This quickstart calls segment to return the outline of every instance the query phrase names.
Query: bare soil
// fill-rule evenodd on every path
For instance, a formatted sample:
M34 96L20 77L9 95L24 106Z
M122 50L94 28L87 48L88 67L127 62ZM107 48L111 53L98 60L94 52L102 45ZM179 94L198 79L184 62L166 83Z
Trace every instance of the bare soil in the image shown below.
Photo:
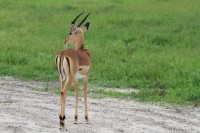
M69 133L122 133L145 132L166 132L178 132L182 133L187 132L200 132L200 108L190 107L164 107L146 104L133 101L128 101L116 99L107 98L101 99L94 99L90 97L88 99L88 104L89 116L91 124L86 124L84 117L84 108L83 99L84 98L80 97L79 104L79 123L74 125L74 113L75 99L72 95L67 97L66 114L66 125ZM0 78L0 133L24 133L45 132L49 133L54 132L61 132L59 129L59 110L60 108L59 95L54 94L50 94L46 92L37 91L37 89L45 86L45 83L39 82L27 82L8 77L3 77L5 78Z

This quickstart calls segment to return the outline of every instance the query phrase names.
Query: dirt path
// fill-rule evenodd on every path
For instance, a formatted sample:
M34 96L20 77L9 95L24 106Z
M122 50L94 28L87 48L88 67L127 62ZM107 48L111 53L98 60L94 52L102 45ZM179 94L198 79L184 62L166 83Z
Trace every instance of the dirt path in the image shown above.
M181 132L179 133L188 132L200 132L200 108L185 107L185 108L174 109L144 104L132 101L129 102L121 100L111 99L94 99L90 98L88 99L89 113L91 124L86 124L84 118L83 98L80 98L79 111L79 124L73 124L74 112L74 108L75 98L71 96L67 97L66 118L67 128L69 133L122 133L145 132ZM60 132L59 127L59 96L54 94L50 94L43 92L38 92L33 89L38 88L45 85L43 83L35 82L31 83L18 80L11 78L0 78L0 133L17 133L48 132L46 133L55 132Z

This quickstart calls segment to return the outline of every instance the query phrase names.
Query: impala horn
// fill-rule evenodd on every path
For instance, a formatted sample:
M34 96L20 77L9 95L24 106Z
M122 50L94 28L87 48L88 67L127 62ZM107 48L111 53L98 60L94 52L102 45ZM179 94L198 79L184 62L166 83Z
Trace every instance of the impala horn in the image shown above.
M84 23L84 22L90 14L91 12L76 26L79 27Z
M76 21L84 12L83 12L77 16L71 23L71 25L74 25Z

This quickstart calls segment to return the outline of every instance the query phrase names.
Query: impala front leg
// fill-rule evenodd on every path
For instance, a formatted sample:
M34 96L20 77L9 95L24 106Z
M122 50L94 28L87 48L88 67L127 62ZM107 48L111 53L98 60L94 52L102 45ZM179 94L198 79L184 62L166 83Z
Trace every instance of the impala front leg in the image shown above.
M89 121L88 115L87 104L87 88L88 80L88 76L86 76L86 78L84 80L84 98L85 112L85 117L87 124L91 123Z

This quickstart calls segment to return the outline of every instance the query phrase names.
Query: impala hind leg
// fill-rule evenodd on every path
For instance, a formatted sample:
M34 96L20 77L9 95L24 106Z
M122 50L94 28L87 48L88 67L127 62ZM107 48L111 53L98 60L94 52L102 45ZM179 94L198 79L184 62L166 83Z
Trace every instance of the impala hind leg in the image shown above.
M61 91L60 101L61 99L61 112L59 116L60 120L60 127L64 129L64 130L68 130L66 129L65 118L65 111L66 101L66 97L68 90L69 90L72 83L72 78L69 78L69 81L68 79L64 88L62 93Z
M74 116L75 119L74 123L77 124L78 122L78 80L74 80L75 96L76 98L75 111L75 118Z
M90 123L89 120L87 106L87 88L88 80L88 76L86 76L86 78L84 80L84 87L83 85L84 89L83 87L84 91L84 98L85 112L85 119L88 125Z
M63 111L65 107L64 99L66 99L66 93L65 95L62 91L61 93L60 99L61 105L61 111L59 116L60 120L60 128L66 129L65 122L65 116L63 112Z

